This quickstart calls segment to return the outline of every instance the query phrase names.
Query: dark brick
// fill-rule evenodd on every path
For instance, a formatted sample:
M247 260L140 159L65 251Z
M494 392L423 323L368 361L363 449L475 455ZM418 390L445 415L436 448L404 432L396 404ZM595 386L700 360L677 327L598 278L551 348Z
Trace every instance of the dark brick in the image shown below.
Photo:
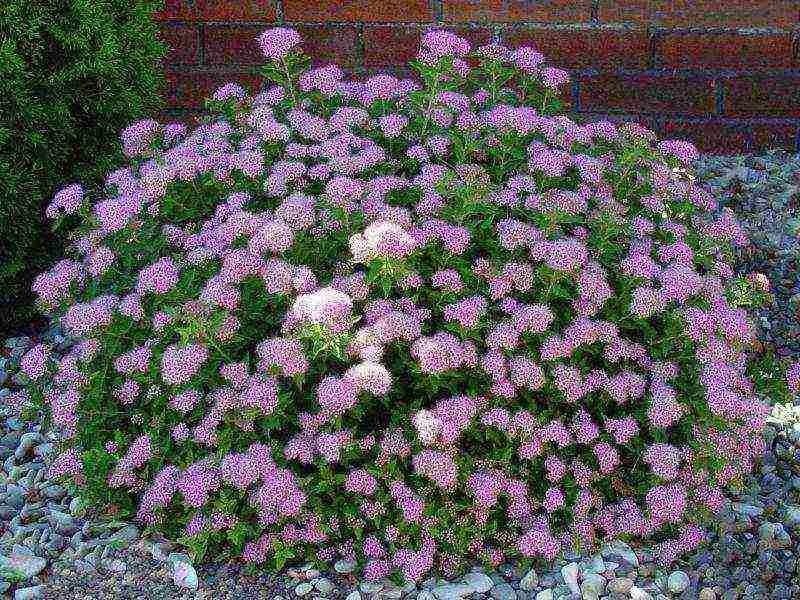
M649 12L652 22L665 27L714 27L737 28L769 27L790 28L798 24L798 15L800 11L800 6L795 0L650 0Z
M432 0L294 0L284 0L284 18L288 21L381 22L404 22L433 21Z
M800 76L752 76L733 79L727 79L723 81L723 95L724 113L731 116L742 117L767 116L776 117L800 117Z
M443 0L443 16L446 21L475 22L510 22L523 21L557 23L567 23L586 22L591 20L592 0Z
M673 68L685 68L756 69L791 68L795 62L793 58L791 35L787 33L759 34L712 33L663 33L656 36L656 67Z
M326 25L303 24L295 26L303 38L302 46L303 50L312 57L313 64L318 66L334 63L343 68L358 66L360 59L358 55L357 30L354 25Z
M276 18L274 0L165 0L165 10L154 12L154 19L159 20L204 21L253 21L274 22Z
M747 152L748 138L747 127L743 124L734 124L717 119L711 119L700 122L690 122L678 119L666 119L663 124L661 139L668 140L676 139L681 140L688 140L694 143L701 153L716 154L737 154Z
M599 69L615 68L634 69L643 69L649 67L650 55L650 43L645 29L623 30L593 27L593 28L559 29L537 28L514 28L504 33L504 43L513 48L521 46L530 46L544 54L548 64L559 68L572 69L594 68Z
M263 31L263 27L253 26L221 25L208 25L205 31L205 64L262 64L266 62L258 44L257 37Z
M613 110L619 110L632 113L642 113L698 115L710 114L714 112L716 90L712 79L669 75L626 75L603 73L605 74L580 76L580 109L598 112Z
M199 61L198 54L199 45L197 28L193 26L180 25L164 22L159 24L158 38L169 46L169 50L164 59L165 64L170 65L181 63L186 63L195 64Z
M230 82L238 83L249 93L257 92L262 85L263 77L248 73L219 73L197 72L183 69L179 70L166 68L165 73L167 89L164 93L168 108L202 109L206 98L210 97L218 88Z
M783 148L792 153L799 151L796 145L798 130L800 127L800 122L783 124L754 123L751 125L753 140L753 152L759 153L776 148Z

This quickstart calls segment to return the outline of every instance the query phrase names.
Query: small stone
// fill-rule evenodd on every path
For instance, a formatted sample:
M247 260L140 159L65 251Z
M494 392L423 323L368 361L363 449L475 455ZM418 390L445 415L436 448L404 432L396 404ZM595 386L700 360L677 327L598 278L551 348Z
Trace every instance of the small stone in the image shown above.
M614 593L623 595L628 594L632 587L634 583L631 579L624 577L617 577L609 581L607 585L608 591Z
M18 461L22 461L36 444L43 441L41 434L34 432L29 432L22 435L17 448L14 454L15 459Z
M82 516L85 511L83 509L80 497L75 496L70 502L69 505L69 511L74 517L78 517Z
M343 574L350 573L354 571L356 567L356 563L354 561L341 559L334 564L334 568L337 573Z
M484 573L474 572L472 573L468 573L464 578L464 583L470 587L474 592L482 594L490 591L494 585L494 581Z
M139 537L139 529L134 525L127 525L116 532L110 537L110 541L114 541L131 542Z
M439 586L432 589L432 592L438 600L458 600L472 594L475 590L468 584L458 584L453 583Z
M636 586L632 586L629 593L632 600L653 600L651 595L646 591Z
M299 584L294 588L295 594L299 597L305 596L312 591L314 586L309 582L303 582Z
M746 516L755 517L759 516L763 514L763 508L754 505L736 502L733 502L731 506L733 511Z
M507 583L502 583L493 587L490 593L492 598L495 600L516 600L517 596L515 590Z
M800 506L788 506L785 511L785 524L791 529L800 529Z
M590 573L585 578L580 587L581 593L583 600L598 600L605 588L606 583L604 578L597 574Z
M534 569L530 569L527 573L520 581L520 589L526 592L532 592L539 584L539 578L537 573Z
M699 594L699 600L716 600L716 593L712 588L706 587L701 590Z
M127 566L125 562L119 559L115 559L111 560L106 559L102 564L106 570L112 573L123 573L127 571Z
M537 593L535 600L553 600L554 598L553 591L548 588Z
M580 588L577 581L579 570L577 563L572 562L562 567L561 570L562 577L573 594L580 594Z
M667 580L667 586L670 592L674 594L680 594L687 590L690 584L690 580L687 574L682 571L675 571L670 574Z
M326 578L320 578L315 580L314 585L317 590L324 595L329 593L334 590L334 586L330 580Z
M380 592L384 588L384 584L379 581L374 582L365 582L361 583L359 587L362 592L368 594L374 594Z
M37 586L22 588L18 588L15 592L14 596L14 600L34 600L40 598L42 598L45 591L45 585L37 585Z

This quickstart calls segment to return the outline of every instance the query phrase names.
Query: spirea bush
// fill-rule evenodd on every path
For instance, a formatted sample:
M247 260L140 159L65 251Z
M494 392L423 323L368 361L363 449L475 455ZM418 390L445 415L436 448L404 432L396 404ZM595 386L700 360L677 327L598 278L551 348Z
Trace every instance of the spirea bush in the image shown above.
M146 120L132 124L120 136L131 164L108 175L104 197L90 199L78 183L59 190L48 212L82 215L71 254L34 281L38 300L79 343L56 365L47 346L36 346L23 359L31 402L40 404L66 438L50 473L68 479L86 499L183 541L199 561L206 552L279 568L288 560L356 559L368 580L397 575L415 581L430 571L455 572L474 556L492 564L514 557L528 560L615 538L654 540L664 562L702 542L706 517L725 503L724 490L746 474L765 445L760 434L768 409L747 373L747 351L755 335L745 307L765 291L759 279L735 277L729 265L731 246L745 241L733 215L695 182L686 166L698 153L687 141L656 141L653 133L635 124L576 124L561 114L558 94L570 78L533 49L487 45L471 50L466 41L444 30L426 33L413 66L420 83L381 74L360 82L346 81L336 64L310 70L294 30L277 28L260 35L269 85L254 97L233 83L221 87L207 103L214 114L192 132Z

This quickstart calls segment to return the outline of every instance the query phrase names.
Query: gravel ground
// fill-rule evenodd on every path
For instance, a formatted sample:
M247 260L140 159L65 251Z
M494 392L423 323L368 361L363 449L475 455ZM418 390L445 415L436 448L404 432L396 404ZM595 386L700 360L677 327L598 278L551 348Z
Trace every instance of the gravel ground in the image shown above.
M47 482L44 477L55 435L20 419L11 403L4 402L19 381L14 366L21 354L41 336L9 338L0 350L0 546L0 592L15 600L33 599L258 599L291 600L295 598L365 600L370 598L436 600L464 598L502 600L667 600L800 599L800 397L792 405L776 407L766 433L770 449L741 492L731 494L732 506L719 515L708 544L665 570L656 566L646 547L606 546L597 555L567 555L551 563L540 562L534 571L521 572L512 565L503 565L491 574L476 569L457 581L430 580L401 589L389 581L375 584L362 583L350 574L354 566L340 561L323 574L308 566L283 569L282 573L252 577L240 573L241 563L215 563L194 567L178 547L162 539L143 539L136 525L110 521L87 513L61 486ZM733 157L702 156L696 165L697 177L738 214L751 238L751 245L737 254L737 272L764 272L772 283L775 303L759 312L760 340L785 356L800 354L800 281L797 276L800 247L796 231L800 193L800 156L778 151L759 156ZM69 346L56 327L40 335L65 349Z

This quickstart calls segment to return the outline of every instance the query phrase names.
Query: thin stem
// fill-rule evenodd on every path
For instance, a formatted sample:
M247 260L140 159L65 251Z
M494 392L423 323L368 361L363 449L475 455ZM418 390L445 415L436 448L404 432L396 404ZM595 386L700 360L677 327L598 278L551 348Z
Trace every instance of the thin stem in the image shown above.
M281 57L281 62L284 68L286 75L287 81L287 85L291 94L292 98L292 105L295 109L298 105L296 93L294 87L288 65L286 62L285 57Z

